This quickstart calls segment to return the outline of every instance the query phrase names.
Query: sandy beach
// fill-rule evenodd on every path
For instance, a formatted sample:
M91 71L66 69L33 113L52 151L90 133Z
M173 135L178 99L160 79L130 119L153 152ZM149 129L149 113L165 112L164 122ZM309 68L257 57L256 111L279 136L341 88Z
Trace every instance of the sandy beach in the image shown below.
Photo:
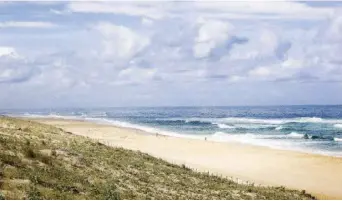
M35 119L29 118L32 120L56 126L74 134L84 136L98 140L110 146L117 146L129 149L141 151L177 164L184 164L199 171L208 171L211 173L263 185L268 185L285 186L290 188L302 190L303 189L321 199L342 199L342 158L297 152L293 151L277 150L268 148L237 143L233 142L229 143L212 142L203 140L196 140L158 135L135 129L131 129L77 120L55 119Z

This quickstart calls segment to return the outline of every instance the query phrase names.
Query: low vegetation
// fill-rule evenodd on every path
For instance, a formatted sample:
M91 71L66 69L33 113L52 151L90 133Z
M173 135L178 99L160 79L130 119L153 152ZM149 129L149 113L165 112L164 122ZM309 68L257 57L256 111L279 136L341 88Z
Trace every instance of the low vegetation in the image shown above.
M195 172L184 165L178 166L140 152L132 151L121 148L112 148L90 139L70 134L58 128L29 121L0 116L0 199L315 199L304 191L289 190L282 187L264 187L252 185L240 184L228 179L203 173Z

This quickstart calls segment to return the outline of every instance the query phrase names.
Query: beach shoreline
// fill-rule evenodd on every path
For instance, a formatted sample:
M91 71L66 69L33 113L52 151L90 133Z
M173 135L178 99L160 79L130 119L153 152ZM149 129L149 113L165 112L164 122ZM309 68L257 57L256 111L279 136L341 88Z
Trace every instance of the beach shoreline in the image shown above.
M301 190L305 190L321 199L342 199L342 158L285 150L281 150L235 142L217 142L159 135L155 133L149 133L138 129L128 128L82 120L54 118L24 118L34 121L55 126L74 134L88 137L99 141L107 145L112 146L121 147L133 150L138 150L163 159L176 164L183 164L199 171L207 171L211 173L227 177L237 178L248 182L262 185L281 186Z

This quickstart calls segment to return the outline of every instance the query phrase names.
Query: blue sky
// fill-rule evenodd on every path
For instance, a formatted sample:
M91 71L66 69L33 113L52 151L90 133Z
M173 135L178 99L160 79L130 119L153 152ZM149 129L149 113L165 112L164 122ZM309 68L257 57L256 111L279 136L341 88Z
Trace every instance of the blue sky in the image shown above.
M0 108L76 107L131 106L162 106L275 105L302 104L342 104L342 98L342 30L342 2L255 1L227 2L192 1L184 2L159 1L115 2L96 1L60 2L0 2Z

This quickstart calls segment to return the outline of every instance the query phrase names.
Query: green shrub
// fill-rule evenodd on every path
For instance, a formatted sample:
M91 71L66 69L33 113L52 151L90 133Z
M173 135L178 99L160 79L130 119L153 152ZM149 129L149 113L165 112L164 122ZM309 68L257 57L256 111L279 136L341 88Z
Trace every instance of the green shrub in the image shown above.
M106 188L106 191L102 194L104 194L104 199L107 200L120 200L120 195L118 191L117 192L116 188L112 189L113 188Z
M184 164L182 164L181 167L183 169L188 170L186 171L192 170Z
M51 155L55 157L57 156L57 153L55 149L54 148L51 152Z
M19 158L16 156L9 155L5 154L1 154L1 151L0 154L0 161L4 163L5 164L6 164L17 167L21 165L21 162L20 158Z
M40 158L40 161L48 165L52 165L52 158L50 156L42 155L38 158Z
M5 196L0 192L0 200L5 200Z
M37 155L31 147L27 147L25 150L25 156L29 158L36 158Z
M32 186L29 190L28 193L28 197L26 197L30 200L37 200L41 199L41 194L37 188L36 186Z

